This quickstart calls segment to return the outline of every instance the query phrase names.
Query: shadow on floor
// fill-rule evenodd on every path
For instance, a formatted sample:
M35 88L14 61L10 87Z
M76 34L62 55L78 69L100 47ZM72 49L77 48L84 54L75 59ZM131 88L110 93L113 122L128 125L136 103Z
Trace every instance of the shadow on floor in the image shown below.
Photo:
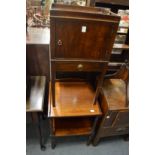
M26 126L26 154L29 155L128 155L129 153L129 143L128 141L124 141L122 137L121 136L109 137L102 139L101 140L99 144L95 147L91 145L89 146L86 145L87 137L68 137L60 138L57 140L57 144L55 149L53 151L51 148L51 144L49 135L50 135L49 127L48 124L48 120L41 122L41 124L44 129L43 133L44 137L45 147L46 145L46 149L45 151L41 151L39 143L39 139L37 129L36 124L29 124L29 122Z

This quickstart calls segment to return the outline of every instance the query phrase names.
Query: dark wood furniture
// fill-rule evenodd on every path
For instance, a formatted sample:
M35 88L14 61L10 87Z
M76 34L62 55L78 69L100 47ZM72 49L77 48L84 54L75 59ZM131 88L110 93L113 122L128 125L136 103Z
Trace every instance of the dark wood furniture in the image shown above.
M98 118L101 114L99 104L97 99L102 86L103 78L107 70L108 66L108 62L110 58L111 52L117 31L120 18L116 15L103 9L98 8L84 7L63 5L53 4L51 11L51 22L50 57L50 61L51 81L49 84L49 106L48 115L50 119L52 148L56 147L55 146L55 142L56 138L63 136L84 135L90 135L87 143L88 145L93 138ZM78 73L80 74L85 73L90 75L97 72L99 76L98 79L97 88L94 88L90 81L88 80L90 76L85 79L78 78L58 79L57 74L62 72L69 73Z
M41 118L40 118L43 111L44 101L45 88L46 80L45 76L29 76L28 78L27 76L26 91L26 114L30 114L31 116L32 122L37 124L38 128L38 130L40 138L40 146L42 150L45 150L45 147L43 143L43 139L41 126L40 124Z
M28 27L28 30L26 36L26 75L29 76L46 76L47 82L49 79L49 52L50 34L50 29L48 28L36 28Z
M129 8L129 0L90 0L89 5L91 6L95 6L102 7L111 8L111 11L117 13L119 9L124 10L130 9Z
M50 29L48 28L40 28L28 27L26 37L26 75L29 76L46 76L46 80L45 97L44 115L47 116L47 109L48 103L47 105L48 99L48 83L50 78L50 74L49 69L50 71L49 58L49 53L50 35Z
M129 62L129 31L129 27L121 23L120 25L119 23L119 29L118 29L116 38L115 43L119 45L119 49L117 48L116 50L115 46L114 46L110 60L108 71L109 73L113 73L117 71L125 61ZM127 0L88 0L87 3L88 6L102 7L111 9L112 12L118 13L118 10L128 10L129 8L129 1ZM118 41L120 42L116 41L121 39L120 38L124 38L125 41L122 42ZM122 48L125 47L127 48Z
M96 134L93 140L93 145L97 145L100 139L104 137L112 136L117 135L127 135L129 132L129 112L128 101L129 103L128 94L128 68L126 65L122 66L121 70L115 74L106 77L108 78L104 80L104 83L102 89L103 90L101 96L100 95L101 103L103 104L101 104L103 115L100 121L99 126L96 132Z

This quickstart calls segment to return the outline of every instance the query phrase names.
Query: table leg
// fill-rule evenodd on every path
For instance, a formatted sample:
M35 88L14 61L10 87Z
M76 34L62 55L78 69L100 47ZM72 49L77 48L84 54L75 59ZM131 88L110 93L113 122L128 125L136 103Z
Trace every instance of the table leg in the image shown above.
M50 126L50 130L51 136L50 134L51 140L51 147L53 150L56 146L56 137L54 135L54 128L53 124L54 118L51 118L49 121Z
M42 135L41 126L40 121L41 123L40 118L40 114L38 112L38 129L39 133L40 147L43 152L46 148L44 144L43 143L43 139Z
M54 136L51 136L51 148L54 149L55 149L56 145L56 140Z
M91 135L89 137L87 142L87 146L88 144L89 146L92 141L95 135L95 131L96 127L99 117L97 116L95 119L92 129Z

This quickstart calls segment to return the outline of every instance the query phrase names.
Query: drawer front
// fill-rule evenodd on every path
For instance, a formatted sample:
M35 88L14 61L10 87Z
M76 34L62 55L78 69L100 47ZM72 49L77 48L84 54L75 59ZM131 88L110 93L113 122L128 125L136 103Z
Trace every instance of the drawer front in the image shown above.
M124 127L112 128L103 128L105 127L101 128L100 133L101 137L104 137L116 135L124 135L129 133L129 128L128 127Z
M98 63L94 62L96 63L84 62L55 62L55 65L56 71L69 71L67 72L72 71L78 72L80 71L84 71L88 72L91 71L95 72L98 71L102 71L104 66L103 63Z

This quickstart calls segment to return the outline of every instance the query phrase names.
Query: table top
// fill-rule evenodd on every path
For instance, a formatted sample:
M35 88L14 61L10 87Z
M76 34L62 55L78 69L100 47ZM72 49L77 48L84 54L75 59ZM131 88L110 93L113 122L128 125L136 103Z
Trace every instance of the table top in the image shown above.
M41 28L29 27L26 35L26 44L42 44L49 45L50 41L50 29L48 28Z
M43 110L44 100L45 88L46 80L45 76L29 76L31 77L27 77L26 92L26 112L42 112Z

